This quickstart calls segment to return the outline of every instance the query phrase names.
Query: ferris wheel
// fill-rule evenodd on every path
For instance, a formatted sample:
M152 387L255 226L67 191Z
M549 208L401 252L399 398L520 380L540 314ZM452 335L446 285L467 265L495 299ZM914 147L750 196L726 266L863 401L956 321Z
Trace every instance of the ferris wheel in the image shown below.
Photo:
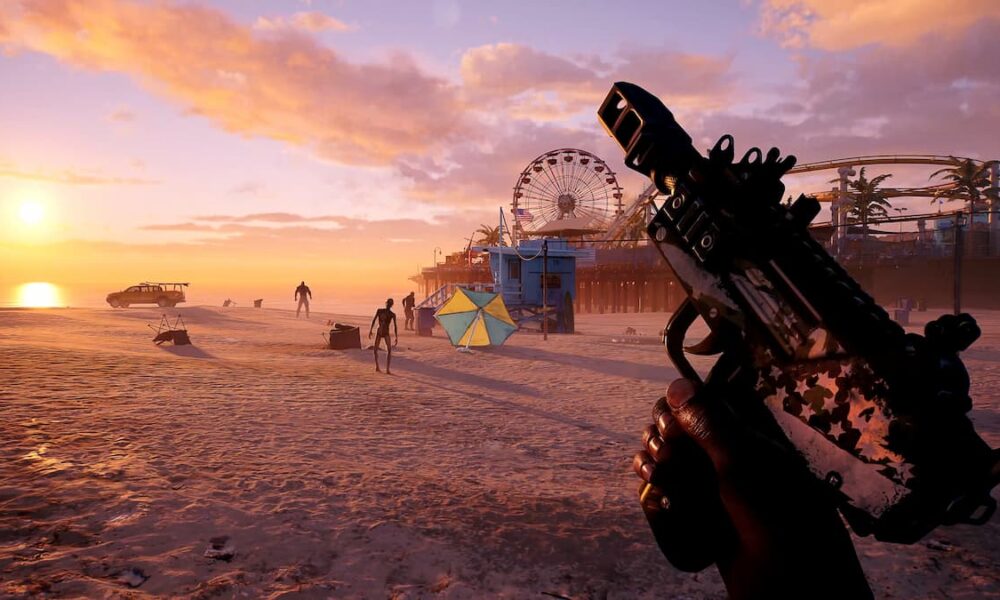
M567 230L595 233L605 230L613 218L623 211L622 190L614 173L602 159L587 151L569 148L563 148L544 153L530 162L520 174L514 189L512 205L514 239L561 230L561 225Z

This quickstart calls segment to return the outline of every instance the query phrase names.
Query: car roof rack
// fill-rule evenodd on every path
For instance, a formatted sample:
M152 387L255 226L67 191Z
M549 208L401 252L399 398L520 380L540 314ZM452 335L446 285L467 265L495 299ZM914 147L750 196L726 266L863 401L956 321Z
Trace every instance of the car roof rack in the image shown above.
M158 282L146 281L141 283L137 285L172 285L189 286L189 282Z

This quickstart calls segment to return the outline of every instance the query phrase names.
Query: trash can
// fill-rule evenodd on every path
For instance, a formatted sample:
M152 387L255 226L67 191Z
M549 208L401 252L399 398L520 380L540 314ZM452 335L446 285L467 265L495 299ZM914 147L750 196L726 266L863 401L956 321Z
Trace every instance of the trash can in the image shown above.
M329 332L328 347L331 349L358 349L362 348L359 327L339 323L335 323L333 327Z
M904 326L909 325L909 316L910 310L905 308L896 308L894 311L894 320L900 325Z
M421 307L416 309L416 331L419 336L432 336L432 328L435 326L434 309L429 307Z

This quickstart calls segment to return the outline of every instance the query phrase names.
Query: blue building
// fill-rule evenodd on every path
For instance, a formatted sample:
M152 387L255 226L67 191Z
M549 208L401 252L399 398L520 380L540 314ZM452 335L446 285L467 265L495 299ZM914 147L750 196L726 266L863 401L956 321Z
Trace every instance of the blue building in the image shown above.
M495 290L500 292L514 319L520 324L526 324L536 321L541 324L544 304L548 312L551 331L571 333L574 329L573 305L576 292L576 269L579 252L564 239L522 240L516 248L507 246L493 246L485 248L489 255L489 262L494 281ZM547 278L543 286L543 272ZM547 253L543 247L547 243ZM544 259L547 254L547 265ZM545 294L543 303L543 289Z

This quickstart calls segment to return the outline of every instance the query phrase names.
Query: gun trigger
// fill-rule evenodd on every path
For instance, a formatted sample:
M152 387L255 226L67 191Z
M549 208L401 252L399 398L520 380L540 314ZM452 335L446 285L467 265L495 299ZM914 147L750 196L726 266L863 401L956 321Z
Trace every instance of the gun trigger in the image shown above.
M681 376L698 383L703 383L700 376L684 355L683 342L687 331L699 315L697 308L690 299L685 299L672 316L666 327L664 339L668 356Z
M722 337L714 332L710 332L705 338L694 344L684 347L685 351L691 354L702 356L716 355L722 353L725 349Z

